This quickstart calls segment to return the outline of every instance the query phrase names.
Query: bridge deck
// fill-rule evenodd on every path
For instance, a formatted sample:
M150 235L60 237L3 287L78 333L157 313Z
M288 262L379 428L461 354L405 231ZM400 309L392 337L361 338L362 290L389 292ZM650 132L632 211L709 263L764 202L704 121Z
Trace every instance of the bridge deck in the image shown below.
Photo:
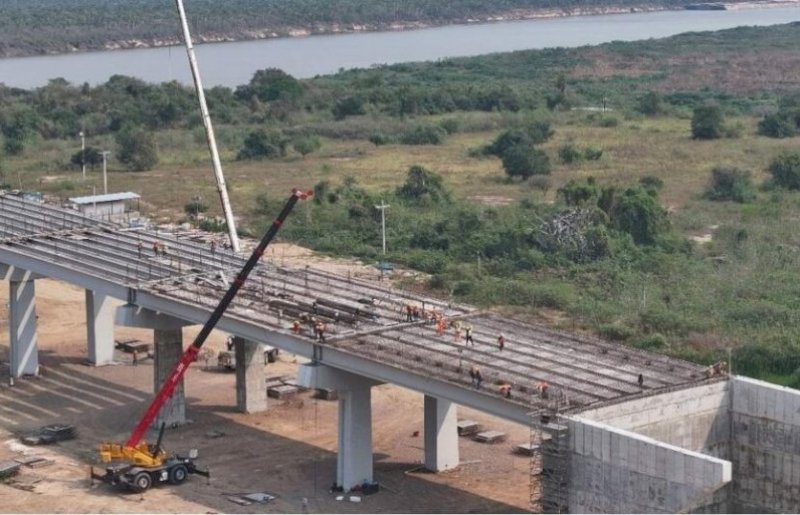
M327 346L416 374L471 388L469 371L472 366L480 367L484 380L483 394L500 397L499 384L512 384L510 403L522 404L532 410L556 406L563 411L576 411L593 405L690 385L706 379L702 366L587 336L560 332L405 291L309 268L290 268L265 261L257 267L229 310L230 315L296 339L311 341L313 334L307 325L300 336L291 333L291 322L301 315L314 316L327 321ZM208 245L162 232L126 229L87 218L74 211L51 205L28 202L11 195L0 196L0 241L4 250L82 272L135 290L212 310L246 259L220 248L212 252ZM475 345L466 346L462 338L456 342L454 328L439 336L433 324L420 319L407 324L405 306L410 303L428 311L437 310L449 319L462 319L473 326ZM152 247L155 240L167 246L167 256L154 255ZM502 352L495 342L501 331L508 340ZM543 381L550 386L544 398L537 387ZM645 377L644 389L638 386L637 378L640 373Z

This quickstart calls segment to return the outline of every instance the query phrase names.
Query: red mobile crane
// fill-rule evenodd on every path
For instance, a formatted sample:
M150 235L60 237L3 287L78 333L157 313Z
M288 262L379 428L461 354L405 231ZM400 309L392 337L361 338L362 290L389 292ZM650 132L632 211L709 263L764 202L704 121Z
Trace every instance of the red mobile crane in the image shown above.
M168 457L161 447L164 428L162 424L156 445L148 445L142 438L157 416L162 407L170 398L192 362L196 361L199 352L210 333L219 321L276 234L298 201L308 198L312 193L294 190L282 210L251 255L192 343L187 348L156 394L153 400L124 445L109 443L100 444L100 461L108 464L105 475L95 474L92 469L92 477L114 485L121 484L138 491L147 490L153 483L168 482L175 484L181 484L191 472L208 477L208 472L197 468L193 460L197 457L196 449L187 456L174 455Z

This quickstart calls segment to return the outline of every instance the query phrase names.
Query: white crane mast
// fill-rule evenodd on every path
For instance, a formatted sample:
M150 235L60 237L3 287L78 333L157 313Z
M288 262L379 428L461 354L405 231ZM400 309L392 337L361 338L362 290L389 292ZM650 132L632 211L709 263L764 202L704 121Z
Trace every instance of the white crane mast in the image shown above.
M212 160L216 183L228 231L231 247L234 252L239 252L239 242L234 220L220 161L213 129L206 101L189 28L182 0L176 0L178 11L180 16L184 39L190 66L199 103L207 141Z

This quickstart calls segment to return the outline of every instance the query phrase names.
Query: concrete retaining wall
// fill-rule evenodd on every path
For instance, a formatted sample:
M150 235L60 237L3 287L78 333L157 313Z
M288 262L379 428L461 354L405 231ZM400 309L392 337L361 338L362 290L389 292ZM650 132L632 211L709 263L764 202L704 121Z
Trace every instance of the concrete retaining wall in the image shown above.
M693 451L700 452L724 459L729 459L730 409L730 388L728 380L719 382L638 399L582 412L581 417L646 436L662 442Z
M734 509L743 512L771 512L800 513L800 392L764 382L738 376L732 379L732 439L731 446L734 469L733 493Z
M568 422L570 437L570 457L569 512L576 513L609 512L636 513L672 513L710 504L716 493L731 481L732 467L730 462L684 449L582 417L572 417Z

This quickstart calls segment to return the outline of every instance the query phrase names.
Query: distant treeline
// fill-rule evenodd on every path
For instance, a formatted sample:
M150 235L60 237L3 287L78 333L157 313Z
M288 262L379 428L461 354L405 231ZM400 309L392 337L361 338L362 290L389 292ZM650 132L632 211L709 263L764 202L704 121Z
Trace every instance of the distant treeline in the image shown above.
M436 25L473 20L486 20L497 16L514 17L537 10L560 10L567 14L610 8L624 9L645 8L683 8L686 0L462 0L445 2L438 0L230 0L222 2L211 0L191 0L186 7L195 38L199 40L241 40L290 35L291 30L306 30L312 33L323 33L335 30L353 30L353 25L373 30L387 29L392 24L417 24ZM0 57L96 50L102 48L162 45L177 42L180 31L174 2L167 0L0 0Z

